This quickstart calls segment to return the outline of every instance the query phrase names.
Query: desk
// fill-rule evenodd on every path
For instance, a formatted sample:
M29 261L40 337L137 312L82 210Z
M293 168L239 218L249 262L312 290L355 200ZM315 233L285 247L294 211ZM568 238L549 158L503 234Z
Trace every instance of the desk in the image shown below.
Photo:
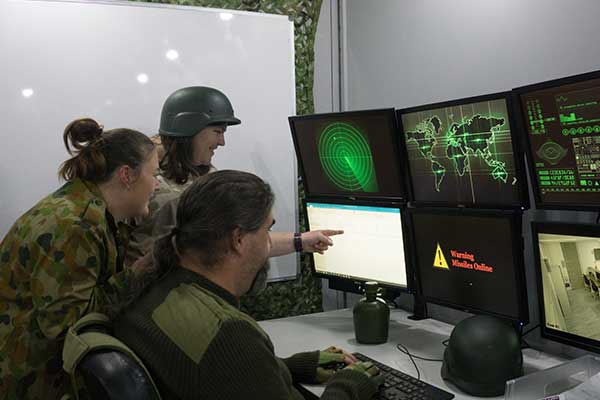
M281 357L287 357L298 352L325 348L334 345L351 352L360 352L381 362L415 377L417 373L409 357L396 349L396 344L400 343L407 347L412 354L428 358L442 359L445 347L441 342L448 338L454 326L431 319L413 321L407 318L410 313L400 310L391 310L390 325L388 342L380 345L363 345L355 341L353 326L352 309L339 310L259 322L260 326L268 333L275 347L276 354ZM456 400L477 398L462 393L457 388L443 380L440 375L441 363L414 359L421 373L421 379L442 389L454 393ZM566 360L531 349L524 350L525 374L554 366ZM323 391L323 385L303 385L310 391L319 396ZM502 396L491 399L504 399Z

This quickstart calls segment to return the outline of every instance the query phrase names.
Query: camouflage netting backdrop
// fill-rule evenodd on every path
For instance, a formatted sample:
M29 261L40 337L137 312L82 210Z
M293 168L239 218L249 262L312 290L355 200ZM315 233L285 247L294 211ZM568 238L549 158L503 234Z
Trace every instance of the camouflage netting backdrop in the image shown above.
M278 0L147 0L145 2L172 4L260 12L275 14L288 15L294 23L295 45L296 110L298 115L314 113L313 94L314 64L314 43L318 19L322 0L290 1ZM242 299L242 309L256 319L261 320L304 314L322 311L322 299L320 279L314 279L308 262L309 258L303 255L301 259L301 272L296 280L272 283L259 295ZM299 188L300 200L303 196L303 189ZM303 215L299 220L303 221Z

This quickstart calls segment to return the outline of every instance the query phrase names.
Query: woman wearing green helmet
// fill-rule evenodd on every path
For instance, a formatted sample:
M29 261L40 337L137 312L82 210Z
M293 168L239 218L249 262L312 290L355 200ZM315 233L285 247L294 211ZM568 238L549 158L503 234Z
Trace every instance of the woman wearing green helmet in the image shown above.
M150 212L147 217L137 222L137 226L133 233L126 263L131 263L149 253L152 249L154 239L168 234L175 225L175 219L177 203L180 194L197 178L215 170L211 163L213 155L218 147L225 145L224 134L229 126L237 125L242 122L234 115L233 108L228 98L220 91L211 87L195 86L180 89L171 94L164 103L161 115L159 134L164 153L160 162L159 187L149 205ZM272 248L270 256L278 256L296 251L323 252L333 243L329 237L343 232L336 230L320 230L301 233L279 232L271 232Z

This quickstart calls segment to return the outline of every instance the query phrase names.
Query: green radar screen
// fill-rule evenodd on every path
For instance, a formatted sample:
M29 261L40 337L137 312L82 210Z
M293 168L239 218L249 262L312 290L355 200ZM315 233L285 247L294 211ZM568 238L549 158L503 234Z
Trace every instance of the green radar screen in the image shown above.
M318 138L318 151L321 164L326 175L333 185L342 190L347 191L377 192L379 190L370 146L365 135L353 126L347 123L336 122L325 127Z

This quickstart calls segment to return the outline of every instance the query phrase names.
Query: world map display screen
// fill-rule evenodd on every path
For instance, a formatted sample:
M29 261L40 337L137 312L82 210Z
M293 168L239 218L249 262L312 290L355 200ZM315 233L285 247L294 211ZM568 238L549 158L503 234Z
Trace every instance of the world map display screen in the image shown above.
M521 204L521 179L516 169L509 111L506 99L502 97L490 100L473 102L461 101L420 107L410 110L399 111L402 127L402 135L406 149L414 200L426 204L517 206Z
M535 89L518 89L522 113L529 144L528 152L535 175L536 196L541 207L567 208L571 206L597 209L600 202L600 76L593 79L577 79L568 83L553 81L541 84Z
M419 276L422 293L427 301L473 312L481 312L522 321L528 318L525 296L522 257L520 246L520 226L513 215L500 214L496 216L475 211L449 211L427 210L419 211L415 209L411 214L413 234L413 243L416 259L416 270Z
M397 128L396 117L393 109L338 113L320 114L298 117L290 117L290 124L298 158L302 167L306 194L315 196L335 196L348 197L405 199L405 192L401 177L397 141Z

